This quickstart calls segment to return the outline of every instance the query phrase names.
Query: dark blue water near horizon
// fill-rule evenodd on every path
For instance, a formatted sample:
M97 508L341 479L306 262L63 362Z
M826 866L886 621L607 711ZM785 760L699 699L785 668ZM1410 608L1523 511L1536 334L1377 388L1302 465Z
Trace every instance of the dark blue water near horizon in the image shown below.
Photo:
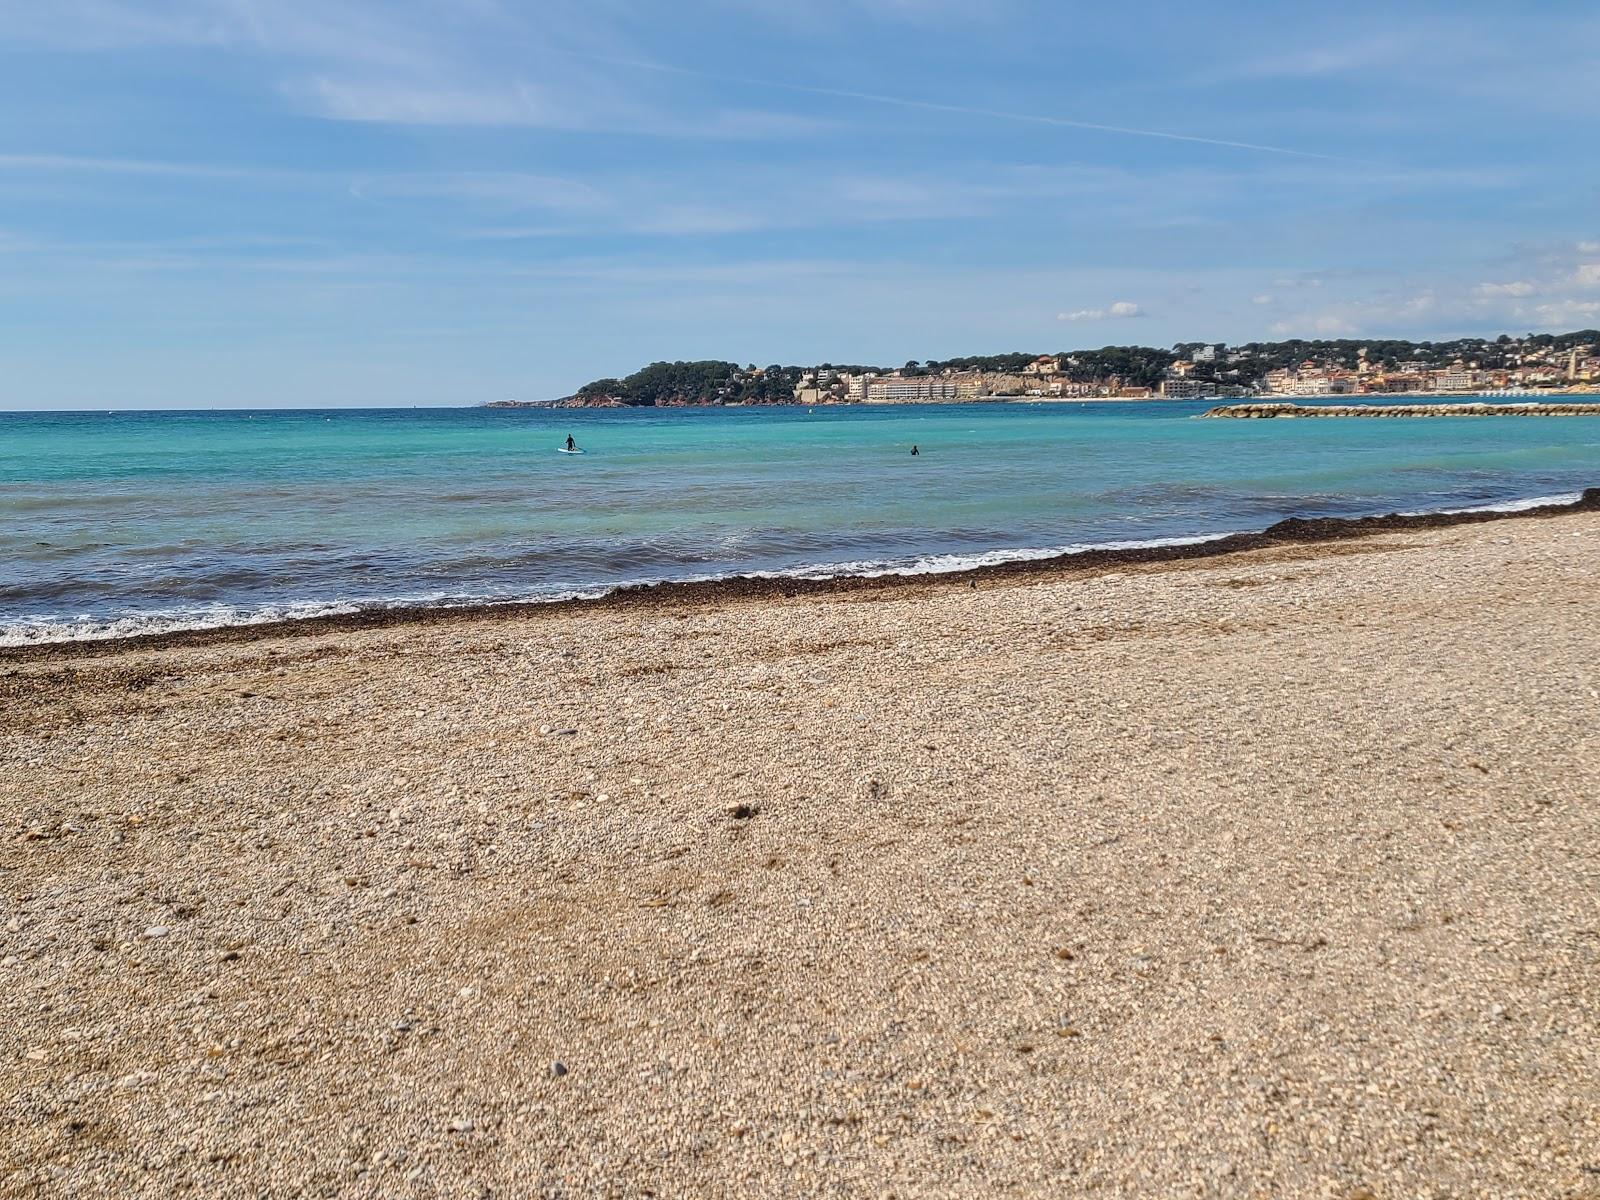
M1272 421L1195 421L1205 403L1104 403L639 410L374 409L0 414L0 644L226 624L394 605L443 604L595 594L625 583L761 572L803 574L935 571L1108 544L1141 543L1259 529L1287 516L1350 516L1497 505L1572 494L1600 483L1600 420L1578 417ZM570 432L586 454L555 453Z

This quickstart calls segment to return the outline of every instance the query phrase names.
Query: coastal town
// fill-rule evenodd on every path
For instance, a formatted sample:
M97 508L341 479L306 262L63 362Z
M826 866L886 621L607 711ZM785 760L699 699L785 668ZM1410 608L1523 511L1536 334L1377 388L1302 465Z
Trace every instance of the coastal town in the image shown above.
M1582 395L1600 392L1600 330L1461 339L1439 343L1384 340L1289 341L1231 346L1224 343L1181 343L1169 349L1125 345L1044 355L1017 353L909 363L894 368L826 363L810 366L758 366L718 360L656 362L627 377L599 379L554 402L496 401L488 407L525 407L550 403L560 407L717 406L948 403L999 401L1179 400L1356 396Z
M1249 351L1206 344L1171 362L1156 385L1128 383L1115 376L1085 380L1075 376L1076 355L1039 355L1016 373L944 370L935 375L903 370L854 374L822 370L804 375L794 391L795 403L910 403L988 399L1189 399L1257 395L1292 397L1421 394L1455 395L1547 391L1588 391L1600 384L1600 360L1593 346L1572 347L1563 357L1532 348L1512 365L1491 367L1458 358L1445 364L1415 359L1388 365L1373 362L1363 347L1353 368L1326 357L1309 357L1294 366L1274 367L1249 384L1228 368L1249 360Z

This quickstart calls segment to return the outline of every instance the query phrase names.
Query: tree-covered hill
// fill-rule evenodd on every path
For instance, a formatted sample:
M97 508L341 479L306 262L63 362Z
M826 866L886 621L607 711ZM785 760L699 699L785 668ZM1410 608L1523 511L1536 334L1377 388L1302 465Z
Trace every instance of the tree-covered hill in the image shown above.
M630 406L660 406L713 403L785 403L793 401L794 390L804 371L800 368L774 365L766 368L742 367L731 361L705 360L653 363L626 377L596 380L579 389L576 400L618 402Z

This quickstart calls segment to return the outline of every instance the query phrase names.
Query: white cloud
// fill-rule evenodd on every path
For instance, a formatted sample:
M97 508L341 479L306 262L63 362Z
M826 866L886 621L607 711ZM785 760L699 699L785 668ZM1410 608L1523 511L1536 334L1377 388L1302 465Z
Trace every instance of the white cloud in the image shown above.
M1137 318L1146 315L1138 304L1126 301L1118 301L1106 308L1084 309L1059 313L1057 319L1066 322L1082 322Z
M856 14L875 20L927 25L946 22L971 24L995 21L1001 14L995 10L1010 6L1006 0L992 0L984 6L973 6L969 0L720 0L726 7L753 14L791 29L824 27L836 31L844 19Z
M537 128L577 132L615 132L713 140L762 139L812 134L826 127L824 121L761 110L721 109L708 112L672 111L672 104L644 89L634 97L623 96L616 80L584 69L566 72L558 82L535 84L514 76L482 83L475 80L443 81L400 73L338 77L326 75L288 81L281 90L297 108L309 115L335 121L418 126Z
M1308 334L1331 338L1352 336L1359 332L1358 326L1344 316L1334 313L1309 314L1275 322L1268 328L1271 334L1282 337L1293 337Z
M198 46L217 45L229 39L228 23L203 6L182 3L165 5L166 12L154 12L114 0L57 0L45 5L26 0L0 0L0 21L8 44L91 51L160 45Z
M1592 323L1600 311L1600 302L1592 299L1600 282L1600 262L1586 260L1585 242L1519 245L1497 265L1509 278L1471 283L1463 279L1431 278L1392 281L1365 294L1350 294L1343 281L1337 281L1341 303L1297 314L1274 329L1279 333L1311 331L1342 334L1355 327L1374 332L1430 336L1444 333L1508 331L1538 328L1562 331Z
M560 126L567 123L564 115L545 102L539 92L525 85L483 89L439 87L423 87L386 81L365 83L319 78L288 89L308 110L331 120L418 125L497 125Z
M1600 316L1600 302L1594 301L1565 300L1537 305L1534 311L1540 320L1554 326L1581 324Z
M1325 43L1298 49L1291 45L1277 46L1269 53L1254 53L1248 58L1207 68L1188 81L1192 85L1206 86L1254 80L1313 79L1328 76L1385 72L1397 61L1414 61L1420 44L1390 32L1341 43Z
M495 0L129 0L0 0L0 48L20 46L93 53L159 46L232 58L257 75L302 113L331 120L399 125L517 127L710 139L755 139L815 133L827 123L772 111L725 108L689 90L663 87L660 74L652 82L592 55L598 49L614 51L632 40L627 5L612 13L582 0L542 0L528 12Z
M253 183L302 181L317 178L313 173L244 166L227 166L154 160L91 157L54 154L0 154L0 171L34 172L47 174L100 173L172 177L181 179L233 181Z
M436 200L501 210L550 209L592 210L608 204L610 196L600 189L576 178L515 172L442 172L380 175L360 180L349 188L352 195L362 200Z
M1504 283L1486 282L1478 284L1474 291L1477 296L1488 299L1501 297L1524 298L1532 295L1538 290L1533 283L1526 281L1513 281Z

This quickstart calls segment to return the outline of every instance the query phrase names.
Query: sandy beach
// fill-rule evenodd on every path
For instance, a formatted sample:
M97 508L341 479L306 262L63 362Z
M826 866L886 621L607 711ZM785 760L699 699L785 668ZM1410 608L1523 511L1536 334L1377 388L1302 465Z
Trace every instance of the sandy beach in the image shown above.
M1370 532L1348 541L1259 543L1231 554L762 595L681 594L674 600L0 653L0 1196L945 1196L1600 1197L1600 511Z

